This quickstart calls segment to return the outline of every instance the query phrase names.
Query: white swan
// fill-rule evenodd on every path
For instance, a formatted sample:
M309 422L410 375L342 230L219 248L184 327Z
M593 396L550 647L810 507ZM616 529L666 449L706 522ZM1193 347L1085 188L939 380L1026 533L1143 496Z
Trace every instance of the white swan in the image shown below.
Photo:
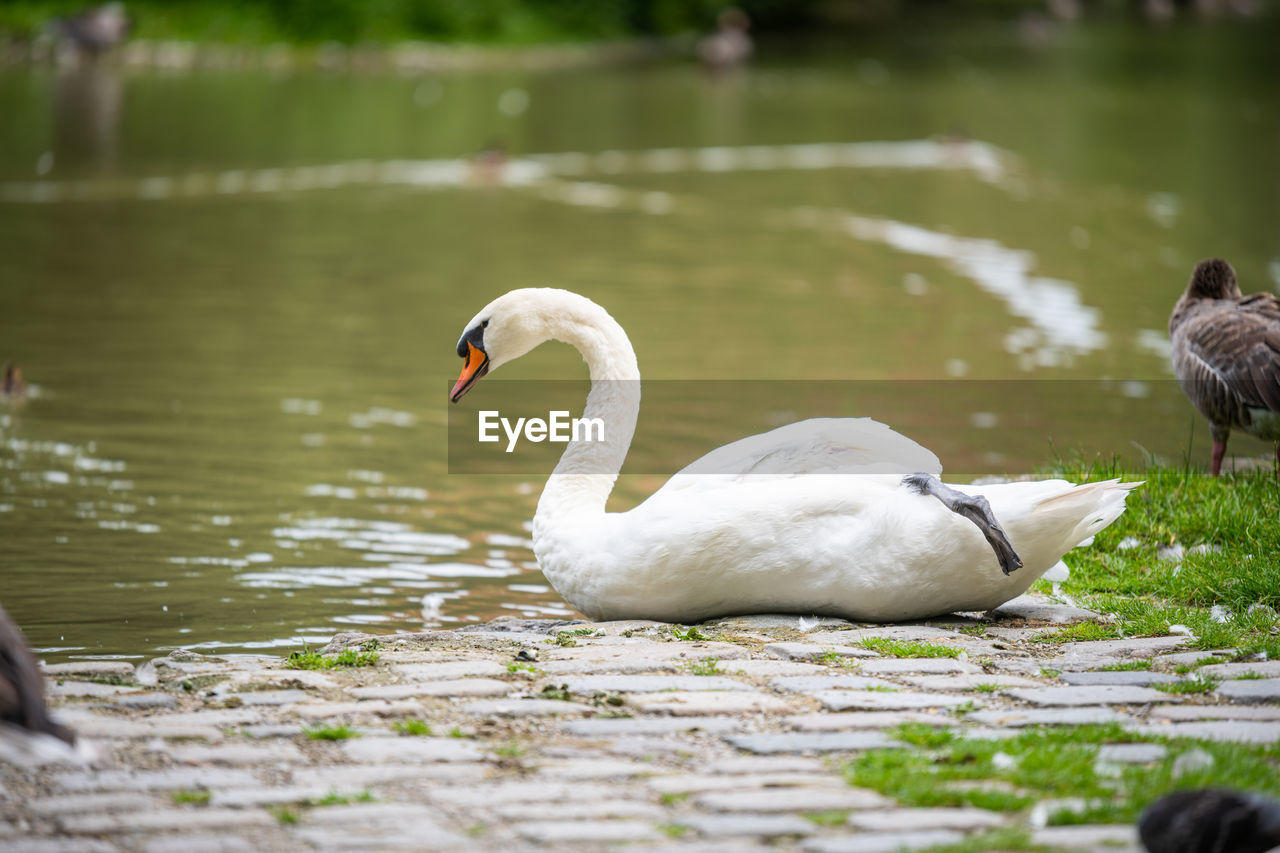
M1087 540L1122 514L1126 493L1138 484L1109 481L1076 486L1063 480L946 487L935 479L942 469L935 454L873 420L845 418L802 421L723 446L686 467L640 505L624 513L606 513L605 506L632 439L640 402L640 376L633 349L623 329L603 308L581 295L558 289L518 289L493 300L468 323L457 349L466 362L449 398L455 403L485 374L554 338L576 347L586 361L592 383L582 417L604 419L606 440L570 442L544 488L533 522L534 551L544 575L566 601L592 619L644 618L672 622L693 622L724 615L767 612L834 615L861 621L892 621L994 607L1022 593L1070 549Z

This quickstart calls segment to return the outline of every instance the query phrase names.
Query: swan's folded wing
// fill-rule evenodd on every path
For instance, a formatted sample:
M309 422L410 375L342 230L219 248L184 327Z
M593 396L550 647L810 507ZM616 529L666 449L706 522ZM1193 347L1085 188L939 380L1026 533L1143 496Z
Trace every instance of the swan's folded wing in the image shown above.
M882 474L905 474L923 472L939 475L943 469L936 455L916 442L869 418L819 418L801 421L730 443L714 450L677 472L673 480L688 475L714 475L740 477L750 475Z

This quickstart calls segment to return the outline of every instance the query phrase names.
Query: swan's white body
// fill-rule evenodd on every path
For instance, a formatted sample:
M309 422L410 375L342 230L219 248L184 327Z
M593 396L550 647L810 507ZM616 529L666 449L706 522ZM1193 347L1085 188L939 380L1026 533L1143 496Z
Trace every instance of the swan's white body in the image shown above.
M620 326L600 306L577 294L555 289L525 289L505 294L475 316L466 333L483 339L487 370L524 354L545 340L557 339L577 347L588 364L592 385L582 417L605 419L607 442L571 442L545 486L533 522L534 551L544 575L567 602L593 619L645 618L671 622L692 622L723 615L766 612L834 615L861 621L892 621L994 607L1020 594L1071 550L1120 516L1130 484L1108 481L1077 486L1062 480L951 488L985 497L1025 565L1010 575L1002 573L993 550L977 527L933 498L902 486L903 474L942 471L932 452L870 419L820 419L803 421L723 446L688 466L636 508L623 513L606 513L605 505L632 439L640 400L639 373L632 347Z

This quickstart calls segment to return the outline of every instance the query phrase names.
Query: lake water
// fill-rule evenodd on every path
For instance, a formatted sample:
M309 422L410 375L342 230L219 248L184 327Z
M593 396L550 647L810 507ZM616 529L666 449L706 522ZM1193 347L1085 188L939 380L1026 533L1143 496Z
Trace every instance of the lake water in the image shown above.
M526 536L541 476L449 473L446 394L460 367L453 348L464 323L487 301L509 288L550 284L583 292L607 307L629 332L646 379L760 383L769 398L734 415L746 429L768 428L790 380L869 380L866 413L933 445L953 472L1023 471L1066 447L1047 430L1002 428L989 400L1000 379L1056 388L1063 426L1098 419L1097 400L1136 401L1140 415L1115 415L1111 438L1148 447L1145 423L1169 424L1200 465L1207 459L1205 431L1169 382L1164 324L1194 262L1215 254L1233 260L1246 291L1280 287L1280 58L1277 26L1220 23L1202 28L1075 27L1030 46L1013 26L919 27L770 47L746 73L711 79L691 65L439 75L0 70L0 360L20 363L33 390L25 405L0 405L0 599L46 658L147 655L175 647L235 651L321 642L337 630L402 631L514 614L570 616L536 569ZM581 361L565 347L548 347L502 371L501 379L581 378ZM625 509L662 480L651 470L622 480L611 506ZM679 407L641 423L637 444L662 444ZM1266 450L1234 437L1233 450ZM462 406L476 409L484 384Z

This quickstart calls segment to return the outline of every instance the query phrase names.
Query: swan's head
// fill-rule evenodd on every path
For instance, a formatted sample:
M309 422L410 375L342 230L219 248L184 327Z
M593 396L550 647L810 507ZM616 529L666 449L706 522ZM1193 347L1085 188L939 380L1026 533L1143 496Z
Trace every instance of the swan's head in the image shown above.
M465 360L461 373L450 394L451 402L457 403L480 378L505 363L520 357L551 337L548 324L548 295L561 292L547 289L526 288L512 291L494 300L477 313L467 325L457 344L457 354Z

